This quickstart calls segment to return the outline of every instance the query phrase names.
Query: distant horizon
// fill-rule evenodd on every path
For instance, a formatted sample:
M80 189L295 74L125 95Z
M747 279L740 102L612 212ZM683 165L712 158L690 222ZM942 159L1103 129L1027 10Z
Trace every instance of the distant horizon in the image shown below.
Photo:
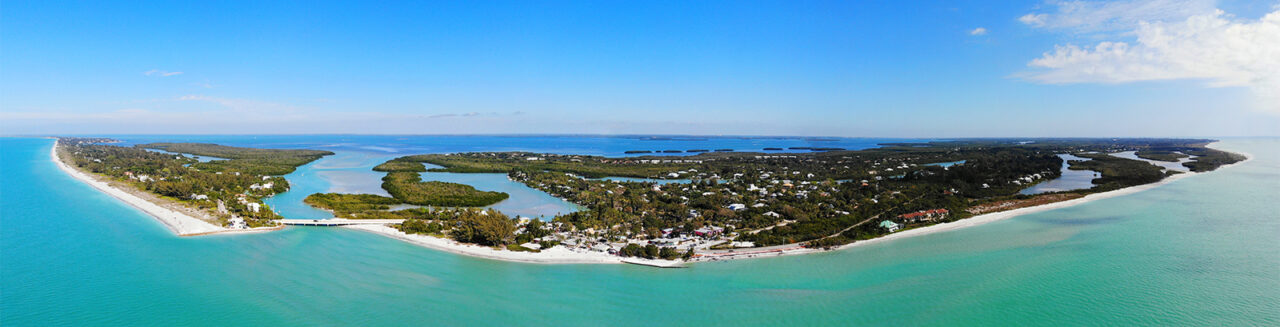
M1042 139L1201 139L1224 138L1276 138L1280 135L1237 135L1231 136L1223 135L1213 136L1209 135L1193 136L991 136L921 137L880 136L782 135L739 135L717 134L596 134L574 133L523 133L511 134L489 133L461 134L403 134L397 133L377 134L355 133L290 133L268 134L235 133L219 134L195 133L186 134L167 133L56 133L52 134L18 134L0 135L0 137L58 137L129 136L464 136L525 137L625 137L692 137L715 138L783 138L810 139L830 138L851 139L905 139L928 140L982 140L1027 139L1031 140Z
M1016 1L870 3L854 2L647 2L641 3L496 1L483 3L399 2L368 4L305 2L220 2L92 3L5 2L0 31L0 132L15 134L260 134L530 134L779 135L859 137L1147 137L1159 135L1218 135L1263 136L1280 134L1280 55L1280 0L1156 0L1078 1L1026 0Z

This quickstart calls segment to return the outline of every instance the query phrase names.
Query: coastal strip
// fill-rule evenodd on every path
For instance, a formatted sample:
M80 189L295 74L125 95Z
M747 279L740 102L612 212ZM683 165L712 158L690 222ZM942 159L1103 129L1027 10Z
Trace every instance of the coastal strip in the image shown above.
M628 258L595 251L574 251L563 246L559 246L537 252L523 252L497 249L490 247L461 243L443 238L418 234L407 234L387 225L378 225L363 224L359 225L346 225L342 228L358 230L393 238L423 247L461 255L495 260L526 263L547 264L631 264L659 267L682 267L684 262L668 260L656 260L637 258Z
M956 230L1012 218L1019 216L1079 205L1093 201L1132 194L1152 189L1192 176L1206 173L1187 172L1167 177L1158 182L1135 186L1099 193L1089 194L1080 198L1009 210L984 214L956 221L907 230L872 239L859 241L826 250L800 247L799 244L790 244L760 249L747 248L732 252L705 253L696 256L689 262L702 262L773 257L837 251L887 241ZM1247 157L1244 160L1217 168L1223 169L1250 161L1254 158L1247 153L1237 152Z
M50 158L64 173L151 216L161 223L171 231L179 236L191 236L232 233L248 233L261 232L280 229L273 228L238 230L224 228L175 210L168 208L110 184L105 178L94 176L71 167L61 160L58 155L59 140L55 139L50 151Z
M1088 195L1074 199L986 214L951 222L916 228L839 246L829 249L803 247L798 243L759 248L747 248L731 250L705 250L697 253L689 262L699 262L744 259L827 252L885 241L960 229L1023 215L1078 205L1092 201L1131 194L1155 188L1199 173L1188 172L1167 177L1157 182ZM574 250L561 246L535 252L527 252L460 243L449 239L419 234L407 234L387 224L360 224L343 227L393 238L420 246L461 255L502 261L544 264L630 264L660 267L683 267L686 262L673 260L660 260L624 257L596 251ZM283 229L284 225L246 229L228 229L195 217L201 213L181 212L192 208L174 208L181 205L114 183L109 179L75 169L61 159L58 152L59 140L55 140L50 155L55 164L67 174L148 214L179 236L190 236L231 233L258 233ZM1251 160L1251 156L1245 155L1246 159L1220 168L1224 168Z
M749 259L831 252L892 240L962 229L1024 215L1079 205L1093 201L1127 195L1159 187L1200 173L1183 173L1168 177L1158 182L1088 195L1075 199L979 215L966 219L907 230L872 239L855 242L830 249L806 248L797 243L760 248L746 248L730 251L702 252L687 262L707 262ZM544 264L634 264L659 267L681 267L685 262L666 260L655 260L632 257L623 257L595 251L576 251L560 246L538 252L522 252L496 249L491 247L460 243L449 239L419 234L407 234L391 226L362 224L341 226L350 229L359 230L393 238L423 247L466 256L512 262Z

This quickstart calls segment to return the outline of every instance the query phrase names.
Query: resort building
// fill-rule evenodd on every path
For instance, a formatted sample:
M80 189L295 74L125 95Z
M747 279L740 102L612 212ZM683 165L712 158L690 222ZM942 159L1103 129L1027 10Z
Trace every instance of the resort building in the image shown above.
M897 217L906 222L932 221L936 219L945 218L950 212L946 209L933 209L929 210L924 210L900 215Z
M887 220L883 220L879 225L879 227L886 229L891 233L901 229L900 225L892 221Z

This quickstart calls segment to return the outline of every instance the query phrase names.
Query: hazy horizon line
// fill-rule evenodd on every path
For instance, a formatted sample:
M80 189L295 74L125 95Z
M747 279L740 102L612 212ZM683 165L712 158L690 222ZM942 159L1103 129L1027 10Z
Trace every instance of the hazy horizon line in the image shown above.
M351 136L473 136L518 137L540 136L547 137L688 137L711 138L778 138L811 139L833 138L844 139L902 139L925 140L996 139L1181 139L1204 138L1276 138L1280 135L1253 135L1185 136L966 136L944 137L903 137L881 136L818 136L784 135L706 134L637 134L633 133L617 134L569 133L483 133L465 134L447 133L433 134L365 133L266 133L262 134L252 133L196 133L184 134L162 133L94 133L76 134L22 134L0 135L0 137L74 137L97 136L310 136L336 136L340 135Z

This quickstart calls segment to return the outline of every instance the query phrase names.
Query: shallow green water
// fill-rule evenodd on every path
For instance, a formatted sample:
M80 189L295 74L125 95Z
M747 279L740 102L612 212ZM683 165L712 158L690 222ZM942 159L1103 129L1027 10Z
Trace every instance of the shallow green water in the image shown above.
M48 159L49 139L0 139L0 324L9 326L110 325L458 325L871 325L1280 325L1280 139L1228 140L1219 147L1253 153L1255 160L1212 173L1188 178L1149 191L1021 217L962 230L885 242L817 255L699 264L688 269L666 270L627 265L533 265L475 259L429 250L371 234L332 228L292 228L268 234L179 238L145 215L60 173ZM329 185L296 186L328 189Z

